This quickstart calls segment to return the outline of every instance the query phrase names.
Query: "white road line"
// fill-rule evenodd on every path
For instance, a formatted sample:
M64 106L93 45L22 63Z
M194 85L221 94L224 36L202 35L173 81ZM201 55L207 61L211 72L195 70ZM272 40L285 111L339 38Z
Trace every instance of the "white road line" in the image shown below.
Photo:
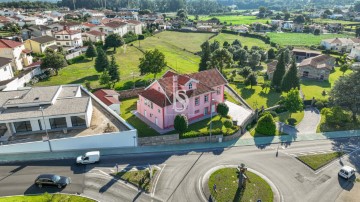
M159 174L157 179L156 179L154 188L151 194L152 197L154 197L154 193L155 194L158 181L162 173L166 166L166 165L165 163Z
M200 194L204 202L207 202L208 201L204 195L203 192L202 188L201 190L202 176L200 179L199 177L198 188L198 189L201 193Z
M99 170L98 171L103 174L111 177L109 174L104 172L105 171Z

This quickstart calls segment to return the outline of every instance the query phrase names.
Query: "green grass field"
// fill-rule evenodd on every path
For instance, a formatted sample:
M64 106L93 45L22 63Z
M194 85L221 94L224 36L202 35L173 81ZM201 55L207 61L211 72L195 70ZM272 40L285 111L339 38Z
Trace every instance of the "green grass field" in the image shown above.
M290 118L290 116L289 112L287 112L279 113L277 117L274 118L276 122L277 121L282 122L287 124L291 124L289 123L289 119L290 119L294 119L295 121L294 125L295 124L296 125L300 123L304 116L304 111L302 111L300 112L292 113Z
M267 36L269 36L271 41L276 43L282 46L310 46L312 45L319 46L321 41L324 39L336 38L336 37L340 38L341 37L354 37L353 35L337 34L324 34L316 36L317 35L302 33L280 33L270 32L272 33L267 33Z
M215 40L219 41L221 45L226 41L230 43L231 44L234 40L239 39L242 44L242 46L247 46L250 48L253 46L257 46L266 49L266 50L270 48L270 44L266 44L261 40L253 38L245 37L240 36L231 34L220 33L219 35L215 37L210 40L212 42Z
M327 96L332 87L337 79L342 76L343 73L342 73L338 67L336 67L334 72L330 73L329 81L325 81L309 80L311 79L301 81L301 89L307 100L311 99L314 97L318 99L321 98L325 98L329 97ZM327 94L326 97L322 95L323 90L325 90ZM349 70L345 73L351 73L351 70Z
M347 21L341 20L327 19L317 18L312 20L316 23L324 24L333 23L341 23L342 25L355 24L360 23L358 22Z
M227 202L231 201L242 202L256 201L260 199L265 202L273 202L273 193L268 183L263 179L257 175L249 171L246 171L246 176L248 177L249 181L246 186L244 190L240 192L238 188L238 184L237 169L235 168L224 168L214 172L209 178L208 187L212 196L217 200L215 201L223 202ZM216 193L213 188L214 184L216 184Z
M208 20L214 17L218 18L219 19L221 23L227 23L227 25L230 25L231 22L234 25L246 24L248 25L256 22L265 23L268 21L270 21L270 19L259 19L255 16L231 15L222 15L217 16L199 16L199 20Z
M316 170L327 164L336 159L340 157L345 154L342 152L331 152L333 153L320 154L310 155L298 156L297 159L298 159L302 162L307 165L314 170Z

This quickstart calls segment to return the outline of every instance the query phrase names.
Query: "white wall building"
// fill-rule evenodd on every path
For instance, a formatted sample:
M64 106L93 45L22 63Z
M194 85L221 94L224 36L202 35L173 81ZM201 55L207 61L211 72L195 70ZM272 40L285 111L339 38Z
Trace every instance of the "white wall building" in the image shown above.
M13 70L22 70L24 66L28 66L28 65L32 64L32 57L30 54L31 51L26 49L25 48L24 44L19 42L13 41L12 40L0 39L0 56L3 57L7 58L12 59L12 64Z
M5 81L13 78L14 76L14 74L11 65L11 59L7 58L0 57L0 82L3 81Z
M55 35L57 45L61 46L72 47L82 47L83 45L82 37L81 35L81 31L65 29L64 30L54 33L54 37Z

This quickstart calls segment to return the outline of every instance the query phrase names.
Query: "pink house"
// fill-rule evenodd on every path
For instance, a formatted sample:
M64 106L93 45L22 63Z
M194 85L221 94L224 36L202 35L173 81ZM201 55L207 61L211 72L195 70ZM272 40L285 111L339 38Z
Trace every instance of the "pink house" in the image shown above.
M151 122L155 124L162 129L173 127L174 119L177 114L185 114L188 118L188 120L194 120L210 114L210 107L213 113L214 112L218 103L224 102L224 87L227 83L227 81L216 68L196 73L180 75L171 71L166 72L160 79L156 80L146 88L143 92L139 94L139 99L137 102L137 112Z

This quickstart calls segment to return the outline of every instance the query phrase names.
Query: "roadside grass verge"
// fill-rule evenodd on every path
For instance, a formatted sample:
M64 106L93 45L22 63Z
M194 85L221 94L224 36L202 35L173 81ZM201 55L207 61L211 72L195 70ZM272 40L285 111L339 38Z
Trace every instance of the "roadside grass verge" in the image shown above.
M150 173L148 169L145 170L129 171L127 171L119 172L112 175L115 176L115 177L125 181L132 184L137 187L146 192L149 193L151 186L151 182ZM155 176L155 174L157 171L158 170L154 169L153 170L152 176Z
M214 172L209 179L208 185L211 195L218 201L237 201L243 202L256 201L260 199L267 202L273 202L273 193L269 184L263 179L257 175L249 171L246 172L246 175L250 181L246 183L246 187L241 192L238 188L238 174L236 168L224 168ZM214 184L216 184L216 193L213 188Z
M317 170L322 167L326 165L336 159L341 157L341 156L345 154L344 152L334 152L330 153L323 154L305 155L296 157L297 159L314 170Z
M87 198L81 197L81 196L62 194L54 194L44 193L46 194L36 195L16 196L8 197L4 197L0 198L0 202L20 202L18 201L25 202L49 202L47 201L56 202L65 202L63 201L72 202L95 202L94 200Z

